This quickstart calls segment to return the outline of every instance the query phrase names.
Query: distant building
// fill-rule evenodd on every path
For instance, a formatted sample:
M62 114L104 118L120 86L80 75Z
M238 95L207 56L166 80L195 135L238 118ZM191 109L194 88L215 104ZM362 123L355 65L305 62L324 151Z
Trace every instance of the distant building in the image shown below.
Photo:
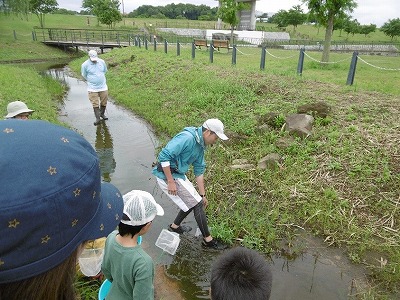
M239 16L240 20L240 21L237 27L237 30L255 30L256 28L256 1L260 1L258 0L236 0L239 2L244 2L249 3L250 9L241 11ZM217 29L221 29L221 24L222 22L219 18L218 21ZM219 0L219 6L221 5L221 1Z

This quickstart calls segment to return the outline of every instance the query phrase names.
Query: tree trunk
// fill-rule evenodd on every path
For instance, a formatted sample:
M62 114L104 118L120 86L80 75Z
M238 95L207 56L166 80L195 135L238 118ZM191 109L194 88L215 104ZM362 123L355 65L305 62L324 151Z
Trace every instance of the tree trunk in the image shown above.
M329 57L331 42L333 30L334 17L333 13L329 18L327 24L327 28L326 28L324 45L322 58L322 62L329 62Z
M234 27L235 26L231 25L231 35L230 42L232 46L234 43L233 37L234 33Z

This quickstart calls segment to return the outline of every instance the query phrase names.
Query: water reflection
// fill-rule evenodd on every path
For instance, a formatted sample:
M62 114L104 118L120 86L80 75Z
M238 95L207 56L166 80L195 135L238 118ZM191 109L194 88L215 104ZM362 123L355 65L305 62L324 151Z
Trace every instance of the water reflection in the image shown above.
M100 168L103 180L107 182L111 182L110 174L114 173L116 166L116 162L114 157L113 144L113 140L108 128L106 122L102 121L97 127L96 134L95 149L99 158L100 162Z

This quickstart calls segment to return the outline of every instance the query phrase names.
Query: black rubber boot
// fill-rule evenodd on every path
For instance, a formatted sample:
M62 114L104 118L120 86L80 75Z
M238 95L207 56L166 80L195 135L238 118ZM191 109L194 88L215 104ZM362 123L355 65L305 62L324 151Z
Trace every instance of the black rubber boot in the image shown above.
M92 108L94 109L94 113L96 118L96 122L95 120L94 125L99 125L101 121L100 118L100 108L96 107Z
M101 106L100 111L100 117L104 120L108 120L108 116L107 118L104 114L106 109L106 106Z

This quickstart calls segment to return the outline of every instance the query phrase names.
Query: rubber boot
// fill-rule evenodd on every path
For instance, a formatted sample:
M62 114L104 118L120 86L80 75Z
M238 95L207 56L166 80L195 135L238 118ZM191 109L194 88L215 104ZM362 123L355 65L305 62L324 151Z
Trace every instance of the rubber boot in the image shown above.
M100 118L100 108L96 107L92 108L94 109L94 113L96 118L96 122L95 120L94 125L99 125L101 121Z
M100 117L104 120L108 120L108 116L107 118L104 114L106 109L106 106L101 106L100 111Z

